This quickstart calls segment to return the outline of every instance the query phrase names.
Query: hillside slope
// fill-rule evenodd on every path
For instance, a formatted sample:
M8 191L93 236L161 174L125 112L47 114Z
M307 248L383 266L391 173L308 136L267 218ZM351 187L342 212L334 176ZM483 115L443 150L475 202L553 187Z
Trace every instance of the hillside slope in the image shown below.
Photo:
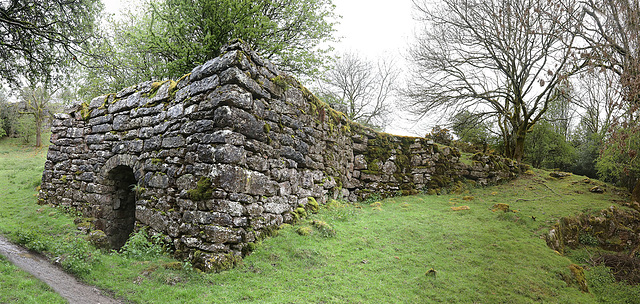
M591 210L600 210L625 200L621 192L609 185L575 175L560 179L550 177L547 171L534 171L508 183L484 188L465 185L449 194L401 197L350 204L334 201L295 225L283 227L276 236L263 240L239 267L222 273L200 274L188 266L157 253L158 246L152 245L139 235L132 239L123 253L100 251L89 245L73 222L74 218L51 207L37 205L35 195L44 160L43 152L21 148L4 139L0 144L0 232L34 250L43 252L88 283L113 292L116 297L136 303L310 303L437 303L632 303L640 296L638 288L614 282L606 268L589 266L582 257L594 252L587 249L561 256L548 247L542 237L559 218ZM573 262L584 266L591 293L581 293L569 267ZM0 298L11 299L11 293L29 293L29 291L1 289ZM508 204L511 212L504 212L496 208L495 204ZM593 185L606 189L604 193L588 192ZM451 207L463 207L457 212Z

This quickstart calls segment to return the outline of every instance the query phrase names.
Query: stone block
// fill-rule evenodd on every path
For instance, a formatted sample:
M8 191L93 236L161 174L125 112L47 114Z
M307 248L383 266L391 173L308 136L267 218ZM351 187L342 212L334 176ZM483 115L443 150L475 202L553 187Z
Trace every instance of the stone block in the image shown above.
M246 158L246 152L244 148L226 144L216 148L214 153L216 162L226 164L239 164L244 162Z
M219 57L212 59L201 65L193 69L191 73L189 78L190 82L194 82L201 79L212 75L225 69L229 67L236 62L241 53L237 50L233 50Z
M169 178L166 174L156 173L151 178L148 183L148 186L151 187L155 188L166 189L169 185Z
M356 155L354 159L354 165L353 169L358 170L368 169L367 168L367 163L364 155Z
M220 80L218 76L216 75L212 75L201 80L191 83L190 88L190 95L192 96L213 90L214 89L220 84Z
M165 148L175 148L182 147L184 146L186 142L183 136L175 136L173 137L162 138L162 147Z
M220 74L220 84L237 84L249 91L258 98L270 99L270 94L259 85L256 81L252 79L242 71L235 67L231 67Z
M292 211L292 207L287 204L281 203L267 203L265 204L264 205L264 212L276 214L282 214L286 212Z
M266 135L264 131L264 123L259 121L252 115L240 109L226 106L217 108L214 114L214 121L217 126L224 128L229 128L250 138L265 141L266 139Z
M92 127L91 129L91 133L105 133L109 132L113 130L113 126L110 124L100 124L102 125L97 125Z
M170 119L174 119L182 115L183 113L183 104L177 104L175 105L170 107L167 111L167 118Z

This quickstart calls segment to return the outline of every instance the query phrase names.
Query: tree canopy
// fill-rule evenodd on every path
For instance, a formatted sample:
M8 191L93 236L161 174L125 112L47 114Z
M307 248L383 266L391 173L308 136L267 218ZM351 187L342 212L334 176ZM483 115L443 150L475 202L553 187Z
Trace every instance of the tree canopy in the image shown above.
M105 89L114 90L146 80L171 78L176 79L188 73L196 66L218 56L222 46L235 38L241 38L265 58L270 60L286 71L307 74L314 74L325 60L325 49L320 48L321 44L331 41L334 30L334 6L330 0L144 0L138 12L130 12L122 21L113 21L112 36L104 43L97 47L96 52L102 55L96 64L102 68L89 70L89 76L94 78L93 87L105 82L112 85Z
M18 85L20 77L35 78L48 78L65 64L72 61L83 52L83 48L94 29L94 21L102 6L100 0L50 0L44 1L22 0L11 0L9 1L0 1L0 78L13 85Z
M562 80L575 71L572 60L575 36L565 30L579 25L578 19L571 17L576 6L560 6L557 0L544 1L524 0L481 0L477 1L455 0L444 0L436 6L427 1L413 0L424 26L409 54L414 61L413 78L408 85L407 94L411 100L410 105L416 113L424 115L435 110L451 114L463 109L472 109L477 113L494 116L499 122L506 148L506 156L521 161L524 155L524 145L527 132L542 118L554 96L554 90Z
M640 103L637 99L640 94L640 22L640 3L635 0L584 0L581 5L586 15L584 25L579 33L581 37L585 39L589 48L589 58L594 66L608 69L619 76L625 98L629 101L634 100L636 104Z

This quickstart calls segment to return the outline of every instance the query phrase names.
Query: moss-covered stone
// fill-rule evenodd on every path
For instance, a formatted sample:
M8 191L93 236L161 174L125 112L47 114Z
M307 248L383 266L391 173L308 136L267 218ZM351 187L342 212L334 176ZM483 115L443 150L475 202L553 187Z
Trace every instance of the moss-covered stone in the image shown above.
M307 226L301 226L296 229L296 233L302 236L306 236L311 234L313 231L313 229L311 227Z
M176 262L171 262L163 263L162 266L163 268L173 270L180 270L184 267L183 266L181 262L174 261Z
M576 264L570 264L569 268L574 278L577 283L579 288L582 292L589 293L589 291L586 279L584 272L584 269L580 266Z
M197 188L189 190L187 192L190 198L195 201L200 201L212 198L211 197L213 192L212 183L210 179L206 177L202 177L197 183Z
M286 91L289 87L289 81L286 76L279 75L275 77L270 80L276 85L282 89Z
M319 205L317 201L314 197L309 197L307 203L305 207L309 212L316 213L319 211Z
M110 247L110 244L106 234L101 230L94 230L89 233L87 237L87 240L91 243L98 248L106 249Z
M295 212L298 216L299 219L303 219L307 217L307 212L304 208L300 207L296 208Z
M497 203L499 204L495 204L492 206L492 210L493 212L500 211L507 213L505 212L510 212L510 205L505 203Z
M333 227L332 227L327 223L323 221L318 220L314 220L311 222L312 226L318 230L322 236L327 237L332 237L336 235L337 233Z

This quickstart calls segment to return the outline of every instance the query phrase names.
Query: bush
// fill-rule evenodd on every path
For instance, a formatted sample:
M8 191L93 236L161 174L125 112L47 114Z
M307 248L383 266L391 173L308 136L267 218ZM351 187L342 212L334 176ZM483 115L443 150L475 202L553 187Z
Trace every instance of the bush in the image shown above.
M556 132L551 124L544 122L540 122L534 126L532 131L527 137L525 145L525 160L531 164L534 168L559 169L565 171L569 169L574 164L576 157L576 149L567 141L563 135Z
M638 154L640 150L640 127L630 127L628 128L619 128L614 131L604 145L596 164L596 168L600 177L606 180L628 188L629 190L633 190L636 182L640 176L640 158Z
M75 238L67 242L59 244L58 248L55 249L57 256L54 261L60 264L62 268L69 272L78 276L83 276L88 274L91 272L92 268L97 261L94 257L94 250L87 240L80 238Z
M133 259L138 259L140 260L152 258L160 256L164 253L163 247L160 245L162 242L159 236L155 236L151 237L147 234L146 229L142 229L137 232L133 233L121 249L121 253L128 258Z
M574 164L569 171L575 174L587 176L591 178L599 178L598 173L596 168L596 164L600 151L603 147L603 137L598 134L592 134L574 139L574 145L576 148L576 159Z
M17 132L25 144L28 144L32 138L36 133L35 121L32 116L24 115L18 118L17 125Z
M453 137L450 132L450 130L445 128L441 128L440 126L435 126L434 128L433 126L431 133L425 135L426 140L427 139L432 140L437 143L445 145L450 145L453 139Z
M49 250L49 244L39 236L40 234L28 229L23 231L19 231L16 235L17 239L16 242L21 245L22 245L28 249L37 252L43 252Z
M3 136L7 136L7 133L4 128L4 121L1 117L0 120L0 138L5 137Z

